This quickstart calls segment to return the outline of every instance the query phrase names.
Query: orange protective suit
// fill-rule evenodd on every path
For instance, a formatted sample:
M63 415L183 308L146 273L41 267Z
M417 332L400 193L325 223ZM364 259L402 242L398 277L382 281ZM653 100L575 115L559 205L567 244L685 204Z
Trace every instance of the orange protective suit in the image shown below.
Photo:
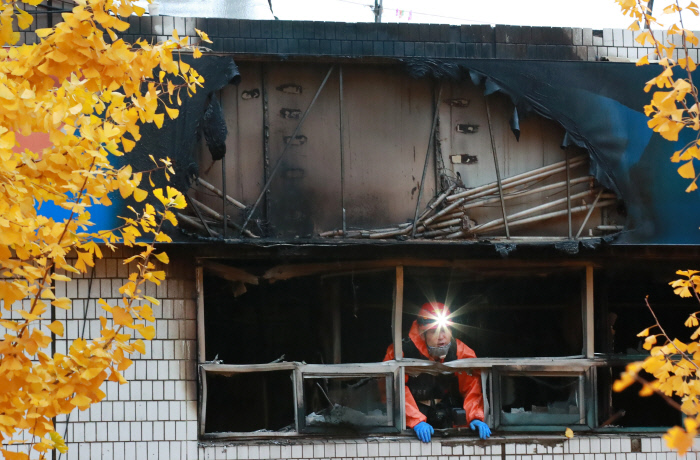
M460 392L464 399L463 407L466 413L467 425L474 419L484 421L484 407L480 371L473 371L473 375L469 375L465 372L456 372ZM405 385L405 398L406 424L408 428L412 428L419 423L427 420L426 416L421 412L409 388ZM425 359L431 359L424 339L419 332L417 321L413 321L409 334L410 339ZM456 338L457 346L457 359L475 358L476 356L473 350ZM384 361L395 359L393 344L388 346Z

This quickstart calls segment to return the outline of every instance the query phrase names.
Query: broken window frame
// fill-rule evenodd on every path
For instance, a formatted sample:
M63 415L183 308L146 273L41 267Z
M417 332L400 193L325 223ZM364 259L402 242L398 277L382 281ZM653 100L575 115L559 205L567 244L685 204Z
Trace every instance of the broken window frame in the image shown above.
M248 365L209 364L205 362L203 276L205 267L225 279L257 284L257 278L242 270L219 263L214 259L199 259L196 268L197 306L200 383L200 412L199 435L203 439L289 437L318 433L329 433L324 429L308 429L301 420L304 416L303 376L370 376L386 373L388 368L394 373L393 402L398 408L399 417L394 417L396 428L391 430L412 434L412 430L405 429L405 394L402 388L406 373L434 367L436 363L402 358L402 330L404 278L404 266L417 267L487 269L507 267L512 270L560 267L581 270L582 276L581 304L583 344L581 354L566 357L508 358L478 358L461 360L440 364L442 372L481 370L484 387L485 406L490 408L486 414L486 422L500 431L545 431L561 430L562 426L503 425L497 418L500 403L494 392L499 388L495 378L505 368L511 375L531 375L533 371L543 376L580 375L583 380L586 424L572 426L573 429L597 429L597 402L596 380L596 366L608 366L608 360L594 357L594 265L588 261L542 262L498 261L390 259L370 261L350 261L341 265L337 263L303 263L273 267L260 277L272 282L301 276L330 275L338 273L373 271L385 269L395 269L392 324L393 344L397 360L381 363L335 364L276 363ZM261 372L274 370L292 370L294 379L295 415L296 432L273 433L239 432L205 433L206 407L206 372L233 374L240 372ZM606 428L605 431L659 431L662 428ZM370 432L382 432L370 428Z
M300 365L294 375L295 396L296 402L295 408L297 429L298 433L318 434L327 433L329 429L324 427L312 427L306 425L304 383L304 378L364 377L391 376L391 385L386 387L387 400L391 394L391 402L386 404L391 411L392 426L382 427L357 427L357 431L361 432L382 433L400 433L405 425L403 418L403 408L405 401L403 388L404 376L404 368L397 362L385 362L383 363L341 364L326 365L312 364Z
M200 396L199 401L199 420L198 431L201 439L220 439L242 437L246 438L253 437L263 438L270 437L286 437L328 432L326 428L307 427L305 423L304 390L303 381L305 377L373 377L381 375L390 375L392 380L391 393L391 418L394 426L388 427L370 427L366 430L361 429L357 431L366 431L374 433L399 433L405 425L402 408L405 403L403 388L404 375L402 366L395 362L356 364L324 365L310 364L295 362L280 362L280 363L237 365L206 363L199 365ZM207 380L207 375L212 374L230 376L243 373L286 371L292 371L293 392L295 401L294 408L294 416L295 432L220 432L210 433L206 432L206 410L208 401Z
M199 402L199 420L198 431L201 439L222 439L236 437L288 437L298 434L298 430L295 432L266 432L262 433L248 432L224 432L206 433L206 412L208 400L207 381L207 374L212 374L228 376L244 373L284 371L286 370L294 373L298 370L299 363L289 362L281 362L279 363L240 365L232 365L209 363L199 364L199 383L200 387ZM296 404L295 406L295 421L298 417ZM296 383L295 377L292 384ZM296 391L295 387L292 391Z
M501 417L502 409L501 397L502 377L578 377L578 393L580 401L579 408L579 420L583 423L567 423L566 426L575 430L589 430L595 426L596 412L594 379L595 367L589 364L581 363L578 370L575 366L560 367L556 366L537 366L533 365L519 366L493 366L491 373L491 379L490 394L492 399L493 409L491 413L494 429L501 431L559 431L563 425L551 424L538 425L523 423L519 424L513 423L505 423Z

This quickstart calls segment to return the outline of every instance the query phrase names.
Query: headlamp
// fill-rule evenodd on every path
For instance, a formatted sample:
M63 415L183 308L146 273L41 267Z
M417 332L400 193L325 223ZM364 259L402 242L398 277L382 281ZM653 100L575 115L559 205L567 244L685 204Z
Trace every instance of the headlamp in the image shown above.
M419 316L417 319L418 325L427 329L444 329L452 325L452 321L448 318L450 317L446 313L447 308L444 310L439 310L432 314L432 313L425 316Z

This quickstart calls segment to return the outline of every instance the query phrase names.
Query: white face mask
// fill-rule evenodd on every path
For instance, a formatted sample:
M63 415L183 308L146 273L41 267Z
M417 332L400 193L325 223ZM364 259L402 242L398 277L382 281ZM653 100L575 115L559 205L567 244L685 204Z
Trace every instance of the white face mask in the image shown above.
M441 359L445 358L448 352L451 345L451 342L449 342L445 345L440 347L435 347L427 346L428 350L430 356L436 358Z

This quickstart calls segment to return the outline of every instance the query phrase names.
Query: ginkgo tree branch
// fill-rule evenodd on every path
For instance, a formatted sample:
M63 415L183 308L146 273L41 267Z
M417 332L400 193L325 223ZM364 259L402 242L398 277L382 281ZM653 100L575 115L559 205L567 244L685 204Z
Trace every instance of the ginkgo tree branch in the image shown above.
M652 383L641 377L637 374L633 374L633 378L644 387L652 391L657 395L663 398L668 405L679 411L682 411L681 405L664 393L657 388L652 385Z
M34 296L29 313L31 316L34 312L37 304L42 294L46 280L54 264L53 258L45 269L40 283L37 292ZM63 238L67 231L75 215L75 209L72 209L68 218L64 223L63 230L58 239L59 243ZM82 199L83 195L86 191L89 175L86 176L79 194L75 199L75 203L79 203ZM30 320L26 320L24 325L19 329L18 338L22 339ZM92 170L95 164L95 160L93 158L88 173Z
M11 1L0 2L0 76L2 80L0 107L0 215L0 262L5 280L0 281L0 299L8 311L20 311L22 320L0 319L0 323L8 332L0 342L0 390L8 394L0 402L0 445L15 433L30 431L32 445L42 459L50 449L67 449L64 440L54 430L52 418L98 402L106 396L99 388L107 378L126 381L119 373L133 364L125 354L146 353L141 339L133 341L122 325L103 329L104 337L73 341L67 353L49 356L44 352L52 340L36 326L41 320L49 303L58 308L70 309L72 301L65 297L57 299L50 280L71 281L59 271L83 273L103 255L96 242L103 241L109 247L118 239L128 246L134 244L140 228L155 235L155 242L167 239L155 218L175 219L167 209L180 203L177 196L169 191L165 214L148 210L110 232L87 233L79 230L91 222L87 210L94 203L110 204L109 193L118 190L125 198L133 194L136 201L142 201L149 193L139 188L143 174L151 175L158 168L174 174L169 161L146 172L114 169L108 156L128 153L138 140L141 123L162 124L165 115L175 119L179 112L173 106L173 94L180 106L180 90L192 95L204 80L189 64L178 65L172 54L185 44L173 31L173 40L155 44L137 41L138 49L113 38L129 26L122 18L145 12L131 1L84 0L62 16L63 26L36 30L37 44L12 47L20 37L15 26L26 30L34 18L20 8L21 3L38 4L40 0ZM158 301L140 293L148 279L157 283L165 277L165 271L153 271L152 256L167 262L166 253L155 254L152 244L138 242L147 247L134 278L134 292L123 292L127 311L139 324L123 320L149 340L156 330L139 322L154 322L151 304L135 305L138 300ZM49 133L51 145L39 151L16 152L15 132L24 134L38 132ZM50 201L71 211L62 226L46 226L47 218L38 214L35 204ZM45 327L61 337L65 329L59 320ZM65 260L71 248L77 251L78 259L74 267ZM157 83L150 77L157 67L162 70ZM12 389L3 387L10 378L14 381ZM12 457L29 458L20 452ZM194 48L195 59L202 53ZM114 39L107 43L105 33ZM206 41L206 34L196 31Z
M647 307L651 313L657 326L660 330L662 334L666 339L668 343L672 344L681 356L693 365L696 369L696 371L700 371L700 367L693 361L692 357L689 356L676 345L675 341L670 338L661 324L653 309L650 305L647 296L645 299L645 303Z

